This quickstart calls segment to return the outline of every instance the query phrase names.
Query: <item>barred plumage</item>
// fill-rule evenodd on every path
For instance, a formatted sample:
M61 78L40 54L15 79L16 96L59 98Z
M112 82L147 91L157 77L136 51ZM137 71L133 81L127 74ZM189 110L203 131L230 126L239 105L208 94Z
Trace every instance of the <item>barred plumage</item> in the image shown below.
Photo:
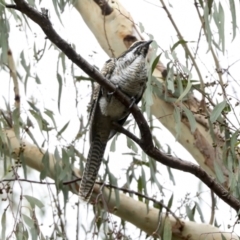
M115 135L116 131L111 126L111 122L115 121L122 125L124 124L129 114L129 109L122 104L112 93L108 93L103 87L96 85L94 93L92 106L90 114L90 144L91 144L87 160L80 187L80 196L83 200L88 201L91 195L94 184L101 164L105 149L108 140ZM145 59L148 52L149 46L152 41L137 41L129 49L116 59L112 58L106 62L101 72L110 82L119 87L122 92L135 100L137 104L141 99L146 86L147 78L146 59Z
M94 141L91 144L85 168L84 173L81 184L80 192L80 196L86 201L88 201L91 195L92 189L98 173L100 167L101 161L98 159L102 159L106 145L107 144L102 143L100 137L96 137Z

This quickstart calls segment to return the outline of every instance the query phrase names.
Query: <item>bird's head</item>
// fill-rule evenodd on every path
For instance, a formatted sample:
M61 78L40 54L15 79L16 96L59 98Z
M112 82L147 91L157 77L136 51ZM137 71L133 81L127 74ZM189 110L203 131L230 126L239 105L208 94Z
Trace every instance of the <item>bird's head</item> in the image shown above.
M144 58L145 58L148 52L149 47L152 42L152 40L148 40L150 41L137 41L132 44L129 49L125 51L122 55L118 57L118 59L123 58L130 58L134 56L135 57L140 56L140 55Z

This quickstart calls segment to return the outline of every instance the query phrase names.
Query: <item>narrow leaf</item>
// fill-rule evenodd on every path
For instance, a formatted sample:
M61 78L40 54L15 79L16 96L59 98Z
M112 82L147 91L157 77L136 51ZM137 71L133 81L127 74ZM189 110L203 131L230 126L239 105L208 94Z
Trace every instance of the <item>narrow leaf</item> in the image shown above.
M144 31L144 27L142 23L140 21L139 23L139 27L142 34Z
M50 169L49 164L49 153L50 152L46 151L42 159L42 162L44 167L40 174L40 180L43 180L46 176L47 178L48 172L49 167Z
M227 240L225 236L221 233L222 240Z
M57 78L59 86L59 87L58 91L59 89L58 94L58 109L60 113L60 105L62 90L62 84L63 84L61 75L58 73L57 74Z
M212 112L210 116L210 120L212 123L216 121L221 114L226 105L226 101L224 99L224 101L216 105Z
M167 205L169 209L171 208L173 201L173 194L172 194L168 202L168 205Z
M178 139L179 135L180 137L181 131L181 116L180 111L178 107L175 107L173 115L174 115L175 125L176 135L176 139Z
M159 61L159 59L161 55L160 53L154 60L151 67L151 74L152 74L155 68Z
M71 121L68 121L57 134L57 136L59 136L65 131L68 126L70 122Z
M186 115L190 124L191 132L194 133L196 129L197 124L195 118L193 114L188 108L183 105L182 107L184 112L185 112Z
M2 216L1 223L2 230L1 235L1 239L7 239L5 238L6 230L6 210L4 210L4 212Z
M172 173L171 168L167 166L167 170L169 175L169 177L175 187L176 183L174 177L174 175Z
M178 45L182 44L180 45L184 45L189 41L186 41L182 39L178 41L173 45L172 49L171 47L171 53Z
M225 22L225 16L223 8L221 4L221 2L219 2L219 20L220 18L219 38L222 44L222 52L225 52L225 26L224 28Z
M115 152L116 150L116 137L114 137L111 143L110 148L110 152Z
M232 22L233 36L232 41L235 39L236 35L237 24L236 21L236 11L235 0L229 0L230 5L230 9L232 18Z
M183 92L179 97L176 102L180 102L189 92L191 90L192 84L190 80L190 78L188 78L187 86L186 87Z
M22 213L21 214L23 218L23 220L29 228L33 228L34 227L34 223L33 220L26 215Z
M223 183L225 181L225 177L224 176L221 168L217 162L215 160L214 162L214 168L216 175L217 178L220 183Z
M44 207L43 203L41 201L34 197L27 195L23 195L24 198L28 201L32 208L34 208L36 206L40 209Z
M167 240L171 240L172 238L172 231L171 224L169 218L170 217L166 217L164 222L164 226L163 237L162 239Z

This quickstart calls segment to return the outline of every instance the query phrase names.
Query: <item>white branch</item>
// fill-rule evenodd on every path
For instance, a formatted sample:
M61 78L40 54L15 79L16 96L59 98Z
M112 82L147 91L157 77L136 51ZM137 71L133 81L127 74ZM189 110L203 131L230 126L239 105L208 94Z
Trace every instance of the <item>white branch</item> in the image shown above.
M117 199L113 190L111 196L109 191L106 187L103 192L103 199L102 199L100 186L96 184L94 188L92 200L93 201L101 200L99 204L104 208L103 200L106 204L107 210L117 216L133 224L150 235L155 233L159 228L159 212L157 209L149 207L148 210L145 204L123 194L119 194L120 198L119 205L117 206ZM0 130L0 135L3 146L10 157L17 159L20 153L23 154L26 164L30 167L40 172L43 168L42 159L44 155L45 151L36 147L36 146L24 140L19 141L12 129ZM168 213L168 217L172 227L173 236L172 240L177 240L186 238L191 235L191 240L200 240L204 235L204 239L209 240L214 238L216 240L222 240L220 230L208 224L203 224L187 221L178 221ZM53 154L49 153L49 177L53 179L55 178L54 165L56 161ZM230 233L224 233L225 238L228 240L233 239L234 235ZM164 224L164 219L166 215L162 213L160 224ZM79 171L75 167L74 171L75 175L79 176ZM72 191L75 193L76 188Z

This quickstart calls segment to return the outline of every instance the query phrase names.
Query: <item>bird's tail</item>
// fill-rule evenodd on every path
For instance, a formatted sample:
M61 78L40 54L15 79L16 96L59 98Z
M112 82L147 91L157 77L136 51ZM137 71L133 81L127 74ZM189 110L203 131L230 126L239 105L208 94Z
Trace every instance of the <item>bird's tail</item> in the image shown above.
M106 143L102 143L102 142L99 137L95 137L94 141L91 144L85 168L83 174L80 186L80 196L82 200L87 201L90 199L94 184L97 177L104 153L106 145Z

